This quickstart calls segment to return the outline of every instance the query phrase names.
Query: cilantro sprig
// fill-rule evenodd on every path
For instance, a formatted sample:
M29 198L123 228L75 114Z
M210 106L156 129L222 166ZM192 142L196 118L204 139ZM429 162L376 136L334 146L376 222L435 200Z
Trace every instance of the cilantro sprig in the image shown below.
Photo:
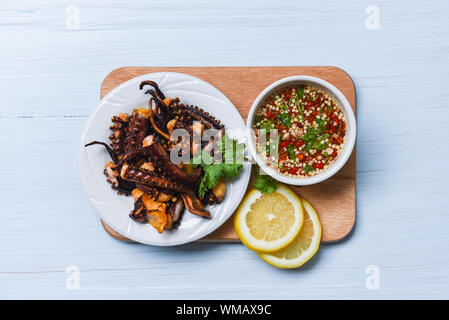
M254 185L255 188L263 193L267 193L265 194L271 193L275 191L277 187L277 184L275 180L271 177L265 174L261 174L259 169Z
M221 141L217 142L217 148L221 153L221 162L214 162L212 156L203 150L199 155L192 159L192 163L197 166L201 166L203 169L204 175L200 183L198 192L200 197L204 196L206 192L214 188L219 182L222 177L225 179L231 179L238 176L243 165L243 151L246 145L226 136L223 136Z
M291 119L288 113L280 113L277 118L282 123L288 128L290 128L291 123Z
M318 126L317 128L309 128L306 134L301 137L300 139L304 141L306 144L304 148L304 149L307 153L312 147L317 150L323 150L327 148L328 144L322 140L324 140L330 136L329 134L325 133L325 121L319 118L316 118L315 120Z

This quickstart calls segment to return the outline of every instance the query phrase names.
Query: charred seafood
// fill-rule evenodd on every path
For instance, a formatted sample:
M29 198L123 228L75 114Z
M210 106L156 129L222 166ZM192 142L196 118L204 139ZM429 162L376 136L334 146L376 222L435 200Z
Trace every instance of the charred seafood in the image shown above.
M213 116L196 106L185 105L177 98L166 97L154 81L143 81L139 88L149 95L149 107L134 109L131 114L121 113L111 118L109 145L104 142L94 141L85 145L103 145L112 160L106 163L104 171L108 181L119 194L132 195L134 202L134 208L128 216L139 223L150 223L160 234L165 230L176 229L182 218L185 207L190 213L206 218L212 218L210 213L204 206L219 203L224 198L226 191L226 180L238 175L242 164L235 162L238 143L225 135L223 124ZM175 146L188 147L190 155L187 162L173 163L170 156L171 152L179 152ZM195 144L194 134L201 134L208 129L215 129L217 135ZM225 153L226 146L231 146L233 158L231 162L216 161L216 154ZM172 133L177 129L183 129L187 137L184 141L178 137L172 138Z

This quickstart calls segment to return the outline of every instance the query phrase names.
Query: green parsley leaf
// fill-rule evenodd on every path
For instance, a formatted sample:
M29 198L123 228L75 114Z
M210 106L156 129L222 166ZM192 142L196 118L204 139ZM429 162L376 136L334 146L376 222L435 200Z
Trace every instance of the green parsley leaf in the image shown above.
M214 164L212 165L203 165L203 167L204 175L199 187L199 194L202 198L204 196L206 192L216 186L223 175L223 166L219 164Z
M200 165L202 166L204 175L200 183L198 192L201 198L203 197L207 191L215 187L223 176L226 179L231 179L235 177L239 174L242 167L243 157L243 151L246 146L242 143L237 143L239 142L224 135L221 141L217 142L217 146L222 153L222 162L211 163L212 156L203 150L202 151L199 156L192 158L191 162L195 162L200 161Z
M289 144L287 148L289 155L290 159L296 161L296 155L292 144Z
M308 165L307 164L304 170L306 174L307 173L310 172L314 170L312 166Z
M315 120L318 125L318 130L320 133L324 133L325 131L325 127L324 122L325 124L324 120L323 120L319 118L315 118Z
M311 129L308 129L307 133L300 138L304 141L311 141L316 139L318 134L318 130L314 128L309 128Z
M268 120L268 121L262 124L261 124L259 129L266 130L266 133L270 133L269 132L272 128L273 122L270 120Z
M304 96L304 87L300 87L298 90L297 94L300 99L302 99Z
M293 96L293 94L291 94L290 95L288 103L289 108L290 107L292 102ZM293 91L291 92L293 93Z
M308 141L304 149L307 153L310 149L311 149L313 145L313 141Z
M325 143L322 144L320 141L315 141L313 144L313 148L317 150L323 150L327 148L327 144Z
M288 128L290 127L291 123L291 119L288 113L283 113L279 115L278 114L278 119Z
M265 152L267 156L270 155L271 151L270 153L270 146L267 142L267 144L265 144Z
M256 178L254 185L255 188L263 193L271 193L275 191L277 187L277 184L275 180L271 177L267 175L264 175L260 174L260 169L259 172Z
M240 169L244 166L241 164L228 164L224 163L226 164L222 164L223 172L224 177L227 179L231 179L239 175L239 173Z

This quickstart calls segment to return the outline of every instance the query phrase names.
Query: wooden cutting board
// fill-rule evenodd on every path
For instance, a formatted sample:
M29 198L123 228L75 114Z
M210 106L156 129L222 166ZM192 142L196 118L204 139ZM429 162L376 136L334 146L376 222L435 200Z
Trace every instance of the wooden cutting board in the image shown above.
M260 92L273 82L285 77L295 75L307 75L319 77L333 84L345 95L355 112L356 108L356 96L354 84L350 76L346 72L339 68L331 66L313 66L307 67L293 66L291 67L123 67L114 70L106 76L101 87L101 98L122 83L135 77L154 72L176 72L189 74L199 78L213 85L225 94L237 108L245 121L252 103ZM316 185L300 187L291 186L300 196L308 200L317 209L323 228L322 242L330 242L339 241L349 234L355 224L356 210L356 153L354 148L353 153L345 166L333 177ZM232 216L227 222L214 232L200 241L213 241L234 242L239 241L234 229ZM107 233L118 240L133 242L116 232L102 221L102 225ZM256 166L254 165L249 187L253 184Z

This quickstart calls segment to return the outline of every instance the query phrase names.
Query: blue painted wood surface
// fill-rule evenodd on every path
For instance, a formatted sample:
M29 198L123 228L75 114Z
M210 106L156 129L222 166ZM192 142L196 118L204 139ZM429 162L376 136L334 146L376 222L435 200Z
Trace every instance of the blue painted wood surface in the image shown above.
M125 2L121 1L19 1L5 0L0 3L0 163L2 182L0 186L0 298L180 298L301 298L449 298L449 169L449 2L434 0L422 2L398 1L180 1ZM355 80L358 103L357 184L357 222L354 232L347 240L337 244L323 245L317 256L300 270L288 271L273 269L240 244L194 244L173 248L160 248L119 242L106 236L83 193L78 174L77 150L81 132L88 116L98 102L100 84L107 73L115 68L128 65L193 66L336 65L346 70ZM67 285L67 266L79 266L79 290ZM380 29L368 29L366 22L370 15L369 4L379 8ZM379 288L372 290L371 275L364 272L370 264L379 270Z

